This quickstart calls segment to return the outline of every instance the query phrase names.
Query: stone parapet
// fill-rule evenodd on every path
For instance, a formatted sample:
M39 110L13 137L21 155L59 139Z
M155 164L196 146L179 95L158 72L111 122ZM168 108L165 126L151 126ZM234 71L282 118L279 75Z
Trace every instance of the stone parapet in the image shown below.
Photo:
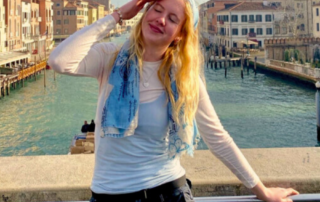
M269 60L268 63L268 65L276 66L278 68L286 70L292 71L297 74L299 74L302 76L304 76L310 78L315 81L320 80L320 69L311 67L306 65L292 63L290 62L281 61L277 60Z
M94 159L94 154L84 154L80 155L44 156L0 157L0 202L49 201L82 201L90 199L90 185L93 173ZM317 193L320 189L320 148L274 148L270 149L242 149L242 151L262 181L268 186L292 187L303 193ZM195 158L187 157L183 157L181 162L187 173L187 178L191 179L193 186L193 194L196 196L228 196L252 194L222 163L207 150L195 151Z

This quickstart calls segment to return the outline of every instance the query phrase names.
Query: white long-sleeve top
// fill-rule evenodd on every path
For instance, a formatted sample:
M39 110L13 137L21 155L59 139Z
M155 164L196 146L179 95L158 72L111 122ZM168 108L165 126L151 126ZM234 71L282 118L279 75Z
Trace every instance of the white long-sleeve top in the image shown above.
M116 25L114 18L109 15L78 31L59 44L50 55L49 60L49 65L58 73L76 76L85 76L95 78L99 81L99 94L95 122L96 122L95 135L95 166L93 179L91 189L97 193L128 193L154 187L161 184L183 175L185 171L181 168L179 159L175 161L172 165L163 165L168 171L170 166L176 166L169 173L175 173L166 177L161 174L162 170L158 170L157 175L147 176L143 173L134 173L137 178L130 178L131 172L136 168L126 169L128 166L125 161L131 162L130 166L137 164L143 165L132 157L138 146L131 139L120 138L109 138L100 136L101 122L102 111L107 97L106 88L108 81L108 77L119 49L114 43L96 43L105 37ZM247 188L253 188L260 180L247 161L228 133L223 127L214 109L204 84L200 81L199 94L199 102L196 114L196 119L199 131L204 141L212 153L216 155L241 181ZM161 83L156 73L160 65L161 61L156 62L143 62L143 77L140 83L140 104L156 102L164 91L164 87ZM132 143L132 148L126 143L121 143L121 139ZM142 85L142 81L148 81L149 85L148 88ZM140 152L150 153L143 148ZM139 136L133 135L133 138L139 138ZM137 172L143 172L143 170L137 169ZM139 179L142 183L136 183ZM117 153L112 151L117 149ZM150 160L153 158L149 156Z

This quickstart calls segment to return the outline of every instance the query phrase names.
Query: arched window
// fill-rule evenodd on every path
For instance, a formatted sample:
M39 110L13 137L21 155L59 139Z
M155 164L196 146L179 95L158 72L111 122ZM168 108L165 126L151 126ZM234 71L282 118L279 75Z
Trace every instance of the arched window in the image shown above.
M305 31L305 25L303 24L301 24L301 31Z

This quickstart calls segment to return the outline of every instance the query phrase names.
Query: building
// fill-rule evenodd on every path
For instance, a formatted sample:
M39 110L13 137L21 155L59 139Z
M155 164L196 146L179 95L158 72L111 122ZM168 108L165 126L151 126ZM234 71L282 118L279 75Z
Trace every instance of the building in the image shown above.
M0 0L0 52L6 52L6 41L7 37L6 33L5 29L6 31L5 17L6 13L4 12L6 12L3 2L3 0Z
M31 3L22 0L22 16L21 14L22 30L21 32L22 36L22 42L24 47L31 52L32 52L33 48L32 45L34 42L33 38L31 34Z
M320 37L320 13L319 15L320 11L320 3L318 3L313 5L313 36L316 37Z
M53 8L52 10L53 2L50 0L38 0L39 4L39 13L42 20L41 19L40 26L40 34L46 37L46 48L50 47L51 44L53 39L53 22L52 18L53 14Z
M97 22L97 8L93 6L89 5L88 6L88 23L89 25L95 22L96 20Z
M7 25L6 34L7 41L6 45L7 51L16 50L23 48L22 46L21 27L21 0L6 0L4 1L5 11L5 24Z
M141 18L143 14L142 12L139 12L135 17L129 20L125 20L126 26L127 31L130 31L138 22Z
M55 14L53 17L54 19L54 30L55 38L65 38L70 35L79 30L88 24L88 19L89 21L88 14L88 2L82 1L70 1L70 2L66 0L53 0L54 4L53 6L53 10Z
M233 47L242 47L244 43L250 44L250 42L254 42L258 43L259 47L264 47L263 41L268 38L272 38L274 34L274 14L279 11L273 6L269 6L261 2L242 2L235 5L222 10L217 13L218 17L218 35L216 43L223 46L227 49L231 49Z
M105 8L105 10L110 11L111 7L111 2L110 4L111 0L95 0L95 2L99 4L104 6Z
M98 20L104 17L105 15L105 11L104 13L105 7L104 5L92 0L88 0L89 5L97 9L97 20Z

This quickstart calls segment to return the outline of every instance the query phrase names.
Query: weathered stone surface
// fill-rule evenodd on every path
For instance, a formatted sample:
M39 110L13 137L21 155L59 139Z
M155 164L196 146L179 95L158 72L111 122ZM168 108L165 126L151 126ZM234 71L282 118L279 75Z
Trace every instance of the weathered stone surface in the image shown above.
M90 189L94 163L94 155L89 154L85 155L42 156L4 157L0 157L0 202L11 202L56 201L89 200L91 194ZM320 148L277 148L273 149L242 149L242 151L260 178L267 186L286 187L292 187L300 191L300 193L319 193L320 187ZM192 192L195 196L234 195L239 195L252 194L221 162L208 151L195 151L195 158L187 157L183 157L182 164L187 169L187 177L192 180L193 186Z

